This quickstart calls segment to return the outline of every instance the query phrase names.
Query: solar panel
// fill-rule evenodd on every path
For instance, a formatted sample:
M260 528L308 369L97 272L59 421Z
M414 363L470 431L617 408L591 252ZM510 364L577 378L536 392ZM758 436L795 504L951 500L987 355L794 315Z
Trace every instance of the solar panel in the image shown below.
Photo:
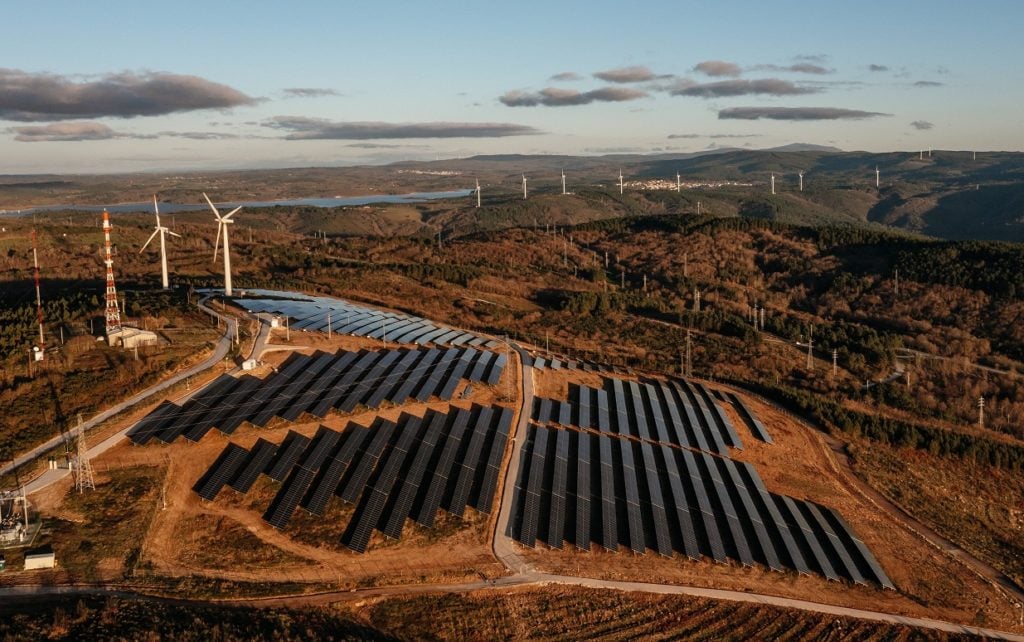
M244 421L251 403L250 395L265 383L261 379L247 375L240 378L241 382L239 386L233 390L230 400L226 400L222 403L221 407L208 417L209 424L217 428L224 434L230 434Z
M300 396L302 392L315 377L334 360L335 355L328 353L319 353L307 364L306 368L291 379L287 385L277 391L260 410L249 420L255 425L263 427L280 411L290 402Z
M731 401L738 411L755 437L763 442L771 444L773 440L765 427L752 411L743 401L738 395L730 392L728 396Z
M634 424L641 439L648 440L654 439L648 423L640 386L634 381L629 381L626 386L627 396L627 403L631 409L631 415Z
M460 356L451 369L447 374L447 378L443 380L440 390L436 395L443 400L450 400L454 394L456 388L474 360L479 354L474 348L467 348L462 350Z
M524 495L524 510L522 522L522 532L520 541L528 546L534 546L537 538L539 519L540 496L542 492L541 484L544 473L548 439L551 432L542 427L533 427L533 441L530 455L528 477Z
M666 472L671 498L665 497L666 506L670 527L674 518L685 554L692 559L697 560L701 559L701 551L696 532L693 516L690 511L689 504L681 479L677 465L674 452L669 446L662 444L660 448L662 457L665 462Z
M343 396L347 394L355 382L360 379L363 375L380 357L382 353L371 351L362 351L345 373L334 383L312 407L308 412L313 415L319 417L325 416L329 410L337 405Z
M867 582L841 540L822 513L819 507L812 502L806 501L798 504L804 515L832 563L834 569L843 574L857 584L866 584Z
M667 420L670 428L669 435L669 441L674 444L686 447L693 447L686 432L684 422L680 414L680 409L673 394L663 382L656 385L656 393L661 405L664 409L663 414L667 412Z
M484 350L479 353L479 357L474 364L473 368L467 377L470 381L479 382L484 380L485 374L497 356L494 352Z
M344 481L339 495L343 501L354 504L362 493L369 478L374 469L385 446L390 440L396 426L394 422L389 421L378 418L374 423L374 428L371 428L372 436L364 450L355 457L354 465L350 467L348 478Z
M863 541L858 538L848 524L837 511L828 507L820 506L822 514L833 525L833 529L843 541L864 577L870 578L885 588L895 590L895 587Z
M136 445L143 445L147 443L159 433L162 428L174 420L180 410L179 406L169 401L164 401L157 408L131 428L127 434Z
M634 463L632 442L625 439L616 439L622 459L621 473L625 484L625 499L628 518L629 546L636 553L643 554L646 549L646 543L644 527L640 511L640 498L636 471Z
M489 407L477 407L473 409L476 419L471 431L466 449L461 461L457 462L452 474L456 475L452 496L447 507L452 514L461 517L466 507L477 468L480 464L480 454L489 431L493 410Z
M812 572L789 527L752 466L739 461L736 466L744 481L767 529L772 537L776 551L783 563L803 574L807 574Z
M569 432L560 429L556 433L556 443L553 475L551 489L551 507L548 518L547 531L547 542L549 546L561 549L564 533L569 447Z
M378 408L382 402L390 398L391 393L395 391L400 387L404 377L408 372L411 376L415 376L415 372L411 372L412 365L423 355L416 350L401 351L401 358L393 367L382 382L376 386L371 395L363 403L369 408Z
M572 393L576 399L576 405L578 414L577 423L580 427L586 429L591 427L590 395L590 389L585 387L581 387L577 385L572 385Z
M230 486L235 490L242 493L248 492L258 477L267 467L277 450L276 445L260 437L249 452L248 456L239 469L236 475L230 482Z
M554 402L549 399L543 398L537 400L536 412L534 417L537 422L543 424L551 423L552 410Z
M688 394L678 381L672 380L669 388L679 408L682 408L682 414L684 421L683 426L689 443L699 449L710 452L722 452L717 450L713 450L704 434L696 411L691 402Z
M717 425L724 436L727 443L737 449L743 449L742 443L733 425L721 407L703 384L697 384L696 387L702 396L707 406L711 410L711 414Z
M225 449L203 477L197 482L193 489L202 499L212 501L230 478L234 476L240 465L245 461L248 451L235 443L229 443Z
M597 417L597 429L603 433L610 433L612 432L609 408L609 396L607 391L603 389L597 389L594 393L596 400L598 412Z
M787 496L770 494L790 528L807 562L813 565L816 570L830 580L840 580L839 576L813 530L799 509L796 501Z
M417 391L415 395L416 400L420 402L424 402L428 400L440 386L441 379L445 375L452 364L459 356L459 350L452 349L448 349L443 351L440 358L423 381L422 385Z
M783 566L776 551L765 525L751 495L750 490L745 486L734 462L727 458L714 459L726 476L726 484L732 492L734 503L738 500L743 509L739 512L749 542L751 539L749 531L753 530L753 540L760 552L759 559L773 570L782 570Z
M419 431L420 418L403 414L398 423L399 436L395 446L383 455L383 460L378 468L378 475L362 498L351 521L342 536L342 543L356 552L365 552L372 534L372 530L379 522L390 494L403 464Z
M371 395L373 391L386 376L392 365L401 355L401 351L391 350L383 352L381 358L358 379L353 384L342 400L336 406L339 412L346 413L352 412L362 401Z
M462 443L471 412L464 409L454 409L454 417L443 446L439 443L435 448L441 448L437 462L433 469L433 474L426 489L426 493L422 493L422 501L416 508L414 516L416 522L426 527L432 527L435 520L437 511L453 477L451 472Z
M507 356L501 352L493 362L488 372L486 382L489 385L496 385L499 381L507 362Z
M310 440L306 437L290 430L285 439L279 447L275 456L266 472L271 479L279 482L283 481L300 457Z
M421 356L414 364L410 370L410 374L405 379L400 386L390 397L390 401L396 404L403 404L420 384L429 371L432 365L441 354L441 350L437 348L432 348L426 351L420 350L414 351Z
M725 536L722 531L726 528L720 528L716 516L716 511L712 504L704 479L697 465L694 453L688 450L676 451L677 456L681 456L684 464L680 476L684 484L688 483L692 489L700 512L700 522L708 542L711 557L717 561L722 562L726 561Z
M625 391L622 379L610 379L612 390L609 396L613 404L613 431L619 434L624 434L637 435L631 428L626 403Z
M640 444L643 466L649 500L651 519L654 526L655 549L662 555L671 558L673 553L671 537L669 531L665 500L663 496L657 466L654 455L654 446L645 442Z
M646 404L646 413L650 423L653 423L657 441L664 443L671 443L671 439L662 411L660 399L658 395L658 390L652 385L647 383L642 386L643 397Z
M573 425L572 416L572 405L567 402L555 402L555 407L553 407L553 413L557 407L557 417L556 422L563 426L569 426Z
M411 343L413 337L420 335L426 330L436 327L431 322L420 320L414 320L411 324L397 333L391 340L397 343Z
M425 477L428 463L432 458L437 442L444 437L442 432L449 418L446 414L431 412L423 417L423 422L429 422L422 439L417 448L408 474L403 481L393 506L380 529L388 536L397 540L400 536L405 519L410 515L419 488Z
M450 332L450 328L441 328L435 327L435 328L413 339L414 342L421 345L433 342L437 338Z
M580 550L590 550L591 534L591 472L592 466L590 453L591 435L584 433L575 433L576 445L577 475L575 485L576 504L574 545Z
M601 508L602 527L601 532L601 544L605 549L613 552L618 549L619 541L618 535L614 472L615 468L612 455L613 439L602 435L598 441L599 446L600 476Z
M479 512L490 513L494 497L502 459L507 447L509 433L514 413L513 409L505 407L501 409L495 421L494 439L492 440L480 484L480 488L472 494L476 496L476 501L471 503Z

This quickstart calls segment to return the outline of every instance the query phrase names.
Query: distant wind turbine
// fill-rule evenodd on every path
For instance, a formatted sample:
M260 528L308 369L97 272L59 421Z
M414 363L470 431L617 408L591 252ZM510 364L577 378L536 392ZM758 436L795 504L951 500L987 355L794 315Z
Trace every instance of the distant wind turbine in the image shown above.
M169 234L176 237L182 236L161 225L160 220L156 196L154 194L153 199L156 222L155 230L140 250L140 255L154 238L159 234L162 275L162 286L164 290L169 289L169 285L168 266L165 243L165 235Z
M204 198L207 202L215 215L218 225L217 239L215 243L215 250L213 258L215 262L217 254L221 233L223 230L224 246L224 261L225 283L224 291L226 296L232 296L231 266L230 261L229 236L229 225L235 222L229 218L242 209L240 205L226 215L221 216L217 208L213 204L205 193L203 193Z
M523 199L526 200L527 198L527 179L524 173L522 177L523 189Z
M771 175L771 194L774 195L776 194L775 185L775 177L773 172Z
M564 170L561 171L562 191L562 195L566 195L566 178Z
M878 167L876 164L875 174L876 172L876 188L880 187L880 172Z
M481 208L481 190L479 181L477 178L476 183L476 192L477 208Z
M623 174L621 168L619 174L619 179L620 195L622 195L624 191L623 176Z
M799 182L799 191L803 192L803 179L804 173L805 172L802 171L798 172Z
M677 170L677 193L681 193L681 175Z

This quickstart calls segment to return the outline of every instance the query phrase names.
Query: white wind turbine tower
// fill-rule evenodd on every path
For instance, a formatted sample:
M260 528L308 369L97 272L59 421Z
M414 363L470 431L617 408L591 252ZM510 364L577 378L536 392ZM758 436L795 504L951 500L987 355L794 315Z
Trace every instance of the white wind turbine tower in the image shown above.
M880 172L878 167L876 164L875 174L876 172L876 188L880 187Z
M775 187L775 177L773 172L771 175L771 194L774 195L776 194Z
M478 178L476 181L476 192L477 208L481 208L481 197L480 184Z
M166 254L165 239L165 235L169 234L176 237L182 236L161 225L159 215L157 200L154 194L153 199L156 221L156 227L153 233L140 250L140 255L154 238L159 234L162 274L162 286L164 290L169 289L168 264Z
M624 187L622 170L620 169L619 175L619 179L620 195L622 195L624 190Z
M681 193L681 175L677 170L677 193Z
M562 191L562 195L566 195L566 178L564 170L561 170Z
M526 200L527 198L527 179L524 173L522 177L523 189L523 199Z
M799 171L801 172L798 172L799 182L799 191L802 192L803 190L803 178L804 174L803 171Z
M224 291L226 296L232 296L231 268L230 261L229 238L228 225L235 222L229 218L240 210L241 206L237 207L226 215L221 216L218 209L214 206L206 194L202 194L215 215L218 225L217 239L215 243L215 250L213 259L215 262L217 254L221 233L223 230L224 246L224 261L225 283Z

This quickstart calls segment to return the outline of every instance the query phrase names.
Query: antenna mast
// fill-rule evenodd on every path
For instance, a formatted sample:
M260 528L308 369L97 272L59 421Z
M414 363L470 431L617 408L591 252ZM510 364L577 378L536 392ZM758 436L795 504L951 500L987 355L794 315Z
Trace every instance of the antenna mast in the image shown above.
M41 304L40 278L40 274L37 256L37 233L33 227L32 234L33 256L35 286L37 301L37 320L39 331L39 353L41 358L45 353L45 345L43 319L43 312Z
M102 221L104 235L106 275L106 293L105 297L106 303L105 311L106 331L108 338L111 334L121 331L121 321L114 278L110 233L111 227L108 211L104 210Z

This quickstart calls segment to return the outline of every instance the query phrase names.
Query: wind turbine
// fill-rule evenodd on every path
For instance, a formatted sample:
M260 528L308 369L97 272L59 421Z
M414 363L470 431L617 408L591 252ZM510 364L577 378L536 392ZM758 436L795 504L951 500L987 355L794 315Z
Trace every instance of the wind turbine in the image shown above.
M771 194L774 195L776 194L775 187L775 177L773 172L771 175Z
M153 199L156 222L156 227L153 233L140 250L140 255L153 239L158 235L160 240L160 249L162 273L162 286L164 290L169 289L168 264L167 260L165 242L165 235L170 234L176 237L182 236L161 225L159 215L157 200L154 194Z
M798 172L799 182L799 191L802 192L803 190L803 179L804 173L805 172L802 171Z
M237 207L226 215L221 216L218 209L214 206L206 194L203 193L204 198L207 202L214 213L218 224L217 239L215 243L215 250L213 258L215 262L221 234L223 230L224 246L224 261L225 283L224 292L226 296L232 296L232 289L228 225L235 222L229 218L240 210L241 206Z
M526 200L527 198L527 180L525 176L525 174L522 175L523 191L523 199Z
M564 170L561 170L562 191L562 195L566 195L566 178Z
M620 195L622 195L624 190L623 177L622 170L620 169L619 175L619 179Z
M478 178L476 181L476 192L477 208L481 208L481 197L480 184Z
M875 173L876 175L876 188L880 187L880 172L878 166L876 165Z
M677 193L681 193L681 175L677 170Z

